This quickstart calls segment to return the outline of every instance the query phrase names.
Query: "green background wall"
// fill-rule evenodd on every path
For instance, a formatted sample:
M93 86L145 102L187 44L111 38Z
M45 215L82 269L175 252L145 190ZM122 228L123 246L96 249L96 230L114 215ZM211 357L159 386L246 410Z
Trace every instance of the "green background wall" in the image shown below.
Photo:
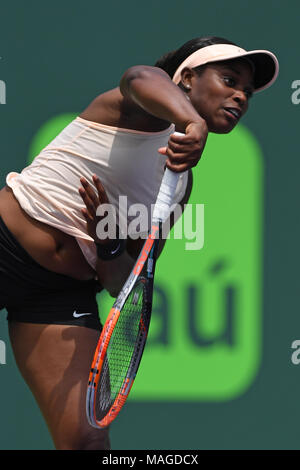
M237 303L236 326L241 318L246 319L243 342L251 352L253 361L248 362L235 346L236 361L226 363L224 376L217 376L223 364L221 353L216 369L212 362L211 374L223 393L204 387L210 378L206 360L211 351L206 347L189 349L193 361L188 378L187 392L173 395L167 387L161 394L161 378L153 400L137 382L137 391L112 427L112 446L119 449L300 449L298 426L299 411L300 367L291 362L291 343L300 337L299 302L299 169L298 144L300 107L292 103L292 82L300 78L298 24L300 6L298 1L242 0L201 2L193 0L106 2L92 0L86 3L54 0L50 4L34 1L23 2L12 1L1 6L0 51L0 79L6 83L6 104L0 104L1 187L5 184L5 175L12 170L19 171L27 164L33 139L40 128L52 118L65 113L79 113L98 94L117 85L121 75L130 66L136 64L153 64L158 57L196 36L215 35L226 37L247 49L270 49L277 55L280 63L280 75L274 86L253 98L248 114L234 136L211 136L202 161L194 171L195 180L200 183L192 201L204 203L207 228L204 248L196 254L200 271L194 270L192 280L198 287L209 279L204 272L205 263L217 256L219 204L224 204L221 184L232 186L232 169L236 180L244 181L228 199L226 209L236 208L235 201L243 196L245 213L236 227L249 223L248 237L236 231L240 267L236 277L226 277L228 281L249 291L247 314L241 302ZM47 429L33 400L16 367L9 344L5 311L1 311L0 338L6 345L6 364L0 364L0 449L53 449ZM155 334L148 346L153 348L145 359L144 379L152 386L148 373L154 373L171 349L160 349L161 356L157 355ZM170 244L170 252L163 255L158 286L168 292L168 264L175 246ZM244 166L236 166L247 151L239 137L244 131L253 143L246 175ZM178 318L178 307L173 316L170 308L169 319L172 324L170 346L183 325L174 323ZM223 151L230 165L220 172L222 142L232 137L231 154L224 146ZM221 306L214 303L214 287L209 286L206 316ZM249 368L249 380L231 390L229 386ZM186 289L192 279L182 276L178 281L178 290ZM248 250L256 250L253 268L246 262ZM227 228L220 218L219 236L223 241ZM207 189L203 187L206 173L212 182ZM180 270L186 273L186 261L182 256ZM182 317L187 315L188 305L182 303ZM159 304L153 322L159 322ZM195 383L199 384L198 391L189 393ZM150 358L157 358L154 369Z

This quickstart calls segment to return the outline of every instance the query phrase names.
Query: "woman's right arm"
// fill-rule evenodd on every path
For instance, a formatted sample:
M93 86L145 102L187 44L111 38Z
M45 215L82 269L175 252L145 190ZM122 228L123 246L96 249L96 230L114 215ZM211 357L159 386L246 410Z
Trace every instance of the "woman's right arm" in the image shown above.
M201 117L180 88L174 84L168 74L161 69L156 67L144 66L134 66L127 70L123 76L120 83L120 90L123 96L137 105L149 114L165 121L175 124L176 131L182 132L186 135L182 137L172 135L169 140L168 147L160 149L160 153L165 154L167 158L166 163L171 170L179 172L185 171L195 166L201 157L206 141L208 133L208 129L205 120Z
M193 122L197 122L202 124L204 120L200 116L180 88L173 83L169 75L160 68L148 66L133 66L127 70L121 79L120 84L120 90L123 96L132 100L146 112L158 118L175 124L177 131L184 133L188 125Z

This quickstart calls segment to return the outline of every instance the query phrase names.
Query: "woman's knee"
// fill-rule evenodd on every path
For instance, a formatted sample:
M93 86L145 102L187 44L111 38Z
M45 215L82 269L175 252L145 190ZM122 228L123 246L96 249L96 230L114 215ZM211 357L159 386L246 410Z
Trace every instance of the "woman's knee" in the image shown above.
M60 438L55 442L55 446L57 450L110 450L110 445L109 430L99 430L91 428L91 430L81 431L74 435L64 436Z

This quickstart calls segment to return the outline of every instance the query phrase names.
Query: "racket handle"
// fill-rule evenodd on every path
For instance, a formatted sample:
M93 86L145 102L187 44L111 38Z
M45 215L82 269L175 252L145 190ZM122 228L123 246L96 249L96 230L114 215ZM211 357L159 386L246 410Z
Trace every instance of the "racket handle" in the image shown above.
M153 212L153 221L165 221L169 215L172 203L177 186L178 180L181 173L176 173L172 171L168 168L166 168L164 174ZM186 134L178 132L174 132L174 135L182 136Z

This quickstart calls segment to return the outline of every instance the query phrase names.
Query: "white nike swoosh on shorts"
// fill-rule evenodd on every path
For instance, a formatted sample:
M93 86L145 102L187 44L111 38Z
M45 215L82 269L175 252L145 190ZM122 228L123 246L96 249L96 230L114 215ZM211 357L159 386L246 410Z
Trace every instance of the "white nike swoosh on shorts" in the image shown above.
M73 313L73 317L76 318L78 318L82 316L92 315L92 313L80 313L80 314L75 310Z

